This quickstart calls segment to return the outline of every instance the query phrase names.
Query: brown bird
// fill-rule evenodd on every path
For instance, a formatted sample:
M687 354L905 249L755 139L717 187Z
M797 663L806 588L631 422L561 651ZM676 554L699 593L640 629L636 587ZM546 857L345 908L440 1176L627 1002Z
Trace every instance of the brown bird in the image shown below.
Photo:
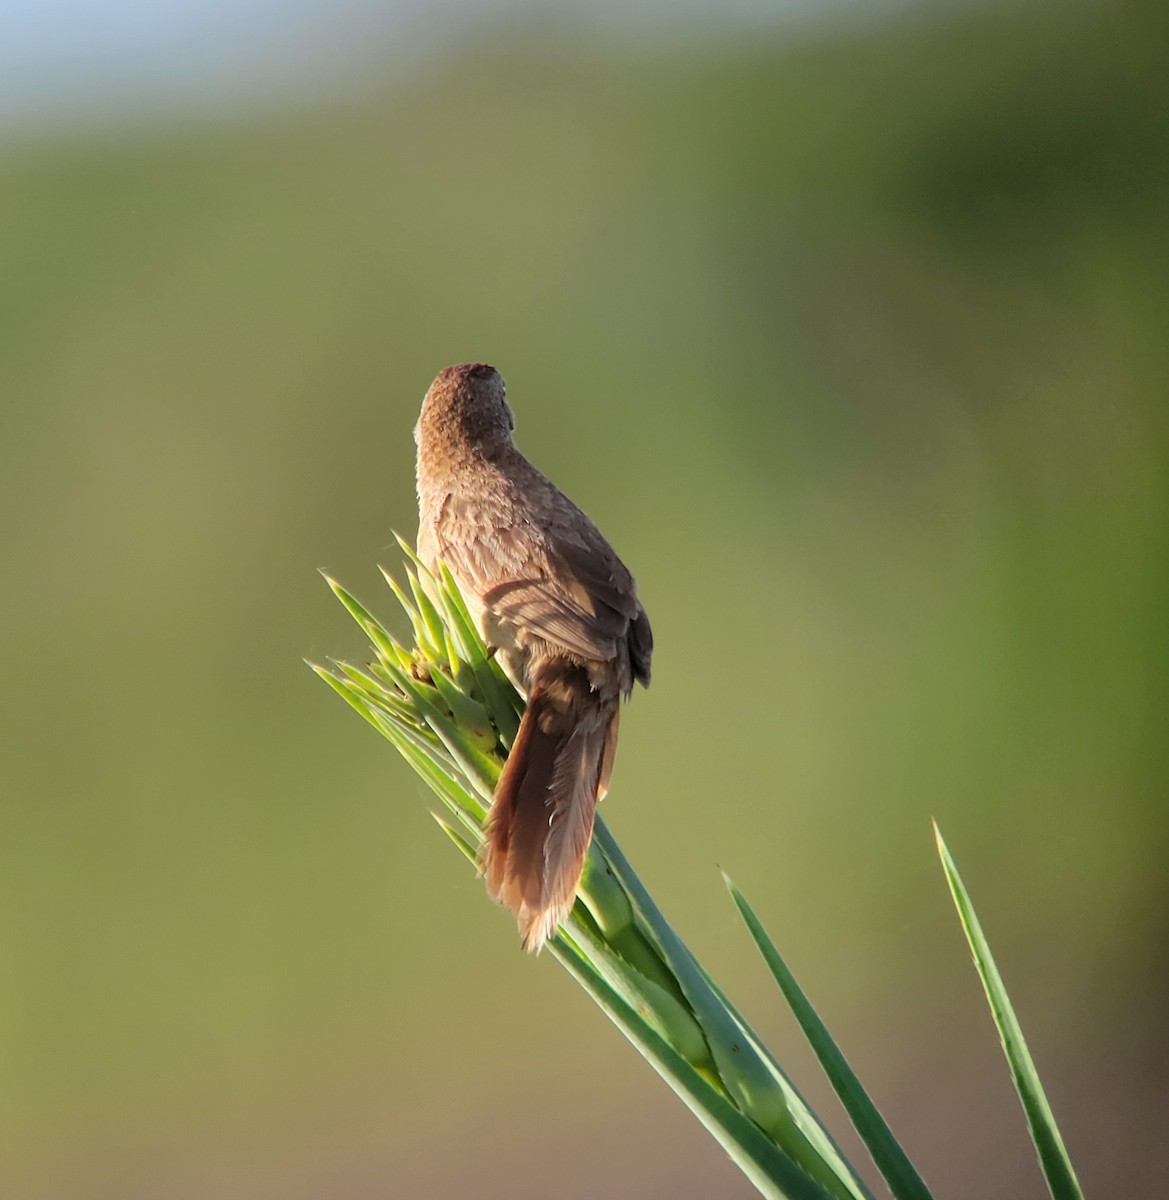
M522 455L513 443L514 420L499 372L485 364L462 364L443 369L428 390L416 428L419 516L418 553L428 567L445 560L486 640L528 704L494 794L480 863L490 894L514 913L526 949L537 951L571 910L592 833L596 806L607 790L616 748L620 697L630 695L634 680L649 686L652 634L632 576L592 521Z

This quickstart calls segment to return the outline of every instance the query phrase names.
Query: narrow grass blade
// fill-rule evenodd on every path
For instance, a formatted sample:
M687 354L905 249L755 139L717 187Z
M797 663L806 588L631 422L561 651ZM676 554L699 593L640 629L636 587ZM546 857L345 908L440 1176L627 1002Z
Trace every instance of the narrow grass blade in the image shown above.
M494 751L498 738L486 709L476 700L466 694L436 666L431 672L431 682L449 709L456 725L464 729L475 746L486 753Z
M684 1004L665 988L651 980L617 954L581 920L574 920L569 937L598 973L692 1065L709 1077L716 1078L709 1048L700 1027Z
M396 531L392 531L393 536L409 562L417 572L420 579L433 584L434 578L428 567L420 559L411 543Z
M323 571L321 573L327 584L350 614L367 635L378 650L390 657L395 657L398 649L394 641L382 626L363 605L337 581Z
M465 694L471 694L476 685L474 673L467 662L461 657L448 629L444 629L444 645L446 649L448 663L455 683Z
M439 614L431 600L420 583L418 577L413 570L407 569L407 576L417 609L435 647L441 652L445 645L445 630Z
M927 1188L785 963L748 903L728 876L723 875L726 886L758 949L780 988L861 1138L897 1200L932 1200Z
M774 1139L777 1144L836 1197L869 1200L872 1195L836 1149L830 1137L801 1102L798 1112L812 1125L812 1137L805 1130L789 1094L752 1041L745 1044L740 1025L719 996L685 944L668 923L637 876L602 819L596 819L594 837L628 895L636 914L652 935L706 1036L721 1079L737 1105Z
M404 729L388 721L382 733L399 751L424 782L428 784L442 802L460 821L478 842L482 836L482 824L487 812L478 799L448 774L444 766L429 749L420 747Z
M386 581L411 623L417 647L429 661L435 661L440 655L439 647L434 643L422 614L418 610L411 599L393 577L383 571Z
M810 1176L767 1138L760 1128L742 1114L611 988L594 968L562 935L549 944L550 950L711 1133L763 1196L777 1200L831 1200L832 1193Z
M401 672L395 672L391 667L390 672L398 686L413 699L419 711L487 803L489 804L501 769L499 763L474 745L466 734L431 701L426 691L436 692Z
M517 730L523 705L514 687L503 675L497 664L487 659L485 647L449 569L442 562L442 591L454 633L468 659L482 690L485 701L500 725L500 732L509 748Z
M934 827L938 851L950 890L993 1016L1049 1189L1055 1200L1083 1200L1083 1195L1014 1011L969 897L936 823Z
M368 721L376 727L380 728L376 715L366 698L359 689L347 679L340 678L321 665L305 660L308 666Z
M548 943L548 951L562 964L717 1140L762 1195L772 1200L832 1200L831 1193L809 1176L779 1149L652 1026L605 978L571 939L561 932ZM436 821L463 855L474 864L476 853L465 838L439 816Z
M855 1174L838 1144L787 1074L780 1066L772 1053L731 1000L699 964L707 983L736 1024L747 1044L751 1046L782 1092L794 1122L817 1152L830 1164L834 1164L838 1174L845 1172ZM872 1193L859 1181L866 1197L872 1198Z

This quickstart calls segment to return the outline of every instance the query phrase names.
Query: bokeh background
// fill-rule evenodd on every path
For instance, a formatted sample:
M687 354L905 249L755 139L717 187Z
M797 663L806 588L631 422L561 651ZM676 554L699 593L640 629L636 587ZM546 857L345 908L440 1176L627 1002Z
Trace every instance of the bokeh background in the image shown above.
M521 446L592 514L636 572L657 636L654 687L628 710L607 818L669 915L839 1130L842 1122L724 895L716 863L740 882L940 1197L1042 1196L1043 1184L933 853L930 817L940 820L979 907L1089 1195L1155 1195L1169 1170L1169 735L1169 85L1161 4L507 5L75 2L0 7L0 591L6 678L0 700L0 1193L15 1200L734 1197L754 1194L687 1112L550 960L522 956L512 927L433 826L423 785L300 661L362 655L361 638L315 573L327 566L386 618L395 611L374 564L399 562L390 531L414 532L412 423L429 380L448 362L487 359L507 376Z

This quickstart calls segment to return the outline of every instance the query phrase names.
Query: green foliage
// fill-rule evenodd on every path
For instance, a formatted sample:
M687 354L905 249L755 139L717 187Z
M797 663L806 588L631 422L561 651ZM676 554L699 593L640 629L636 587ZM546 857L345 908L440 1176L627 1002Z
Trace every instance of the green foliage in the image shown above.
M424 1170L446 1080L469 1059L457 1103L469 1123L525 1043L560 1026L561 973L490 951L510 933L429 829L412 772L326 699L297 656L358 656L359 631L329 624L333 600L305 569L323 564L364 598L382 589L366 565L414 509L409 428L436 367L472 355L498 362L515 398L522 447L585 507L635 568L663 651L653 687L624 721L617 785L621 840L685 937L753 1016L771 979L718 959L731 918L691 881L696 859L729 865L814 994L865 1011L895 993L953 995L962 957L917 957L937 882L908 849L936 811L987 911L1007 913L995 947L1008 978L1057 974L1077 1013L1047 1030L1062 1072L1065 1136L1110 1112L1115 1164L1078 1163L1086 1191L1157 1194L1166 1153L1145 1135L1168 1008L1154 948L1166 944L1169 763L1169 337L1167 5L1097 0L1085 5L915 6L814 39L775 31L693 47L500 34L495 53L455 42L428 69L383 79L375 95L261 111L223 96L222 119L8 140L0 149L0 511L7 557L0 587L9 686L0 697L4 837L0 838L0 1175L11 1196L183 1194L214 1159L224 1172L216 1193L277 1191L297 1155ZM611 1095L625 1049L595 1028L557 1049L576 1082L534 1153L553 1156L590 1120L626 1155L632 1092ZM474 958L476 989L501 1010L489 1048L425 972L397 969L432 953L438 928ZM898 1079L906 1135L946 1069L936 1025L907 1059L885 1038L869 1047L866 1071ZM994 1112L983 1082L949 1139L984 1136ZM706 650L703 679L737 680L714 704L696 696L687 639ZM964 1157L938 1142L930 1183L962 1192ZM515 1171L508 1152L460 1177L502 1188ZM519 1099L541 1088L540 1063L520 1061L505 1085ZM717 1173L719 1153L696 1142L687 1165ZM650 1137L669 1130L670 1111L646 1115ZM427 913L395 898L425 887ZM1044 940L1035 896L1061 935ZM401 1053L402 1028L426 1051ZM811 890L796 928L785 916Z
M790 1200L873 1200L872 1194L772 1056L666 920L600 817L571 918L548 943L551 952L684 1101L763 1195ZM332 590L370 639L375 657L363 669L339 662L332 670L312 664L314 670L393 744L437 795L446 812L435 819L467 860L477 864L486 811L524 703L484 645L445 565L436 579L399 537L407 558L408 592L382 572L409 619L415 639L412 649L399 642L340 583L326 576ZM930 1200L930 1193L738 889L727 879L733 900L895 1200ZM943 862L994 1011L1055 1200L1082 1200L1013 1013L960 881L938 836Z
M838 1153L825 1129L796 1093L739 1016L723 1000L661 914L600 819L571 920L549 943L550 950L703 1122L764 1195L802 1200L868 1200L868 1191ZM474 863L482 837L482 822L523 702L483 644L447 571L437 581L404 544L409 592L386 577L410 621L416 642L411 649L398 642L339 582L326 577L330 587L369 638L375 657L362 668L340 663L335 670L313 668L398 749L436 793L445 811L438 821L458 849Z
M729 878L724 877L732 897L757 946L822 1065L843 1105L893 1194L901 1200L929 1200L930 1193L834 1041L747 902Z
M935 825L937 848L951 893L977 968L1028 1123L1044 1174L1054 1200L1083 1200L1083 1195L1012 1006L968 894L941 834Z

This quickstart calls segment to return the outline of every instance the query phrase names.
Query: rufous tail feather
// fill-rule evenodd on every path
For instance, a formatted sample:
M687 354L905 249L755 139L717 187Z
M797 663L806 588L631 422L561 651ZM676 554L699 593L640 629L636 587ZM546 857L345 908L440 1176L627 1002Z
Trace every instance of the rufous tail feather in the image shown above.
M489 893L514 914L526 949L537 952L571 911L591 836L597 801L607 786L616 744L618 702L593 690L585 669L559 660L542 664L533 672L528 705L495 792L487 822L482 867Z

